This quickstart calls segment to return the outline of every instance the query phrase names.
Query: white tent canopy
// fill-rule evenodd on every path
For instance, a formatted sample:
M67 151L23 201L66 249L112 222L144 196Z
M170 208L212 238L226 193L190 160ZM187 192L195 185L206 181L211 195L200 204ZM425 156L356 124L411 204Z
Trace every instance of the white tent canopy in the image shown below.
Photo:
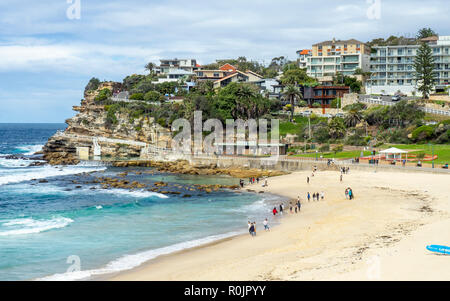
M402 154L406 154L406 159L407 161L407 157L408 151L406 151L393 147L379 152L382 154L385 154L386 156L385 160L397 160L397 159L401 160L402 158Z
M393 154L399 154L408 153L408 151L406 151L393 147L382 151L380 151L380 153Z

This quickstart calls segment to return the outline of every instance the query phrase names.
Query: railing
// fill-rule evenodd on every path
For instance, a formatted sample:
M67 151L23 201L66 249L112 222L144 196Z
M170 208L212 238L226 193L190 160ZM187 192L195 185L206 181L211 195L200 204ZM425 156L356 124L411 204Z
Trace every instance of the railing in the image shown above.
M360 96L359 101L372 104L377 104L387 106L391 106L395 105L395 102L390 102L377 99L373 98L365 98L361 97ZM434 109L432 108L422 107L419 109L427 113L439 115L450 116L450 111Z
M146 102L147 104L156 105L158 106L162 104L159 102L149 102L142 100L137 100L125 98L113 97L111 97L110 100L114 102L124 102L128 103L141 102Z

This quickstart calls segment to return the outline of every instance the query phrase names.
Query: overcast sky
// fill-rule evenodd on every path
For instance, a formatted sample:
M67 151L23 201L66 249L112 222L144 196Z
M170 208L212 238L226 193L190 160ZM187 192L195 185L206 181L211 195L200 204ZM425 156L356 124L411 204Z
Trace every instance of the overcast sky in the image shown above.
M174 0L169 1L109 0L0 0L0 122L62 122L73 115L70 106L78 104L83 96L83 89L93 75L101 80L121 81L128 74L145 72L143 66L150 61L158 63L160 58L195 58L202 64L212 62L216 59L231 58L242 56L268 64L273 57L283 56L296 59L296 50L310 47L314 43L326 40L354 38L365 42L374 38L395 35L414 36L419 28L430 27L442 35L450 35L450 5L448 0L422 1L416 0L322 0L311 1L291 0L238 0L217 1L209 0L190 1ZM73 5L80 1L79 20Z

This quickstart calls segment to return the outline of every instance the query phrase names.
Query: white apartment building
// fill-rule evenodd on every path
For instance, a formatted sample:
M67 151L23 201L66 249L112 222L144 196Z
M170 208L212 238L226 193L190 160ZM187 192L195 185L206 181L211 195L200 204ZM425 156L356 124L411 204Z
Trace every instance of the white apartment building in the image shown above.
M342 54L338 55L334 55L323 57L309 57L307 64L307 72L308 76L314 77L319 79L325 77L335 76L337 72L347 76L354 75L355 70L359 68L366 72L370 70L370 56L365 54Z
M359 68L366 72L370 71L370 47L363 43L355 39L347 40L338 40L334 39L332 40L319 43L312 46L312 55L307 57L307 61L306 66L308 75L317 78L319 81L323 78L329 78L336 75L338 72L346 76L354 75L355 70Z
M382 94L393 95L399 91L404 94L421 96L417 89L417 84L414 66L414 60L420 45L400 45L398 46L377 46L373 47L371 58L370 69L372 75L366 84L366 91L371 94ZM435 87L436 91L441 91L449 86L450 78L450 36L443 36L439 37L432 37L421 40L427 43L432 47L435 66L434 72L435 74Z
M167 74L171 71L173 70L177 70L181 69L186 71L192 73L197 69L197 61L194 59L180 59L174 58L176 59L164 59L160 60L160 66L157 68L160 74Z
M298 63L300 68L307 68L307 60L312 54L312 50L306 49L302 50L297 51L298 59Z

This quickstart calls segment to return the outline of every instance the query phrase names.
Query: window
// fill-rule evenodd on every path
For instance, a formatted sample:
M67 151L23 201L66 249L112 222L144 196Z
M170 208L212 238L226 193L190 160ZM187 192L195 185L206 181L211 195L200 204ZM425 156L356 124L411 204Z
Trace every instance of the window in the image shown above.
M214 75L212 76L216 77L220 77L220 74L218 73L214 73Z
M203 76L203 72L198 72L198 76Z

